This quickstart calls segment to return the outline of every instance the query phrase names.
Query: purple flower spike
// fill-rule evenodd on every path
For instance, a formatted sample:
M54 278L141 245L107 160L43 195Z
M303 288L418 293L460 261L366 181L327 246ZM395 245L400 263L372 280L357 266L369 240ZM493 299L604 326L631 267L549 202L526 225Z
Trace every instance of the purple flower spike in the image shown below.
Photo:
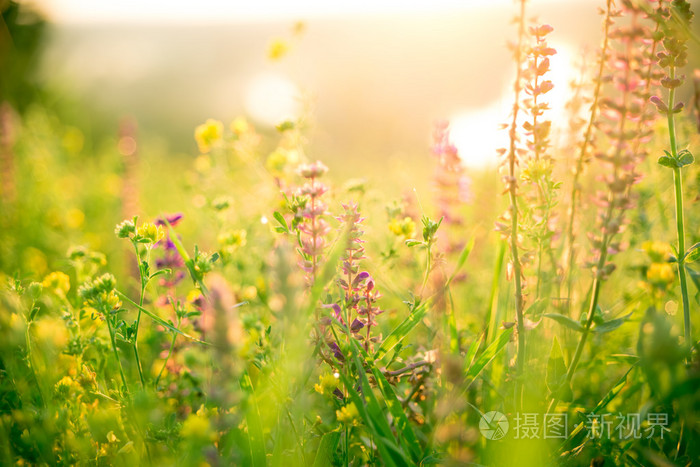
M328 345L329 347L332 351L335 357L340 361L344 361L344 357L337 343L333 342L329 342Z
M357 332L364 327L364 323L362 323L359 319L355 319L352 323L350 329L353 333L356 333Z
M156 225L165 226L167 226L166 225L165 219L172 227L176 226L182 218L183 216L182 212L170 215L166 215L164 220L163 218L157 218L155 221Z

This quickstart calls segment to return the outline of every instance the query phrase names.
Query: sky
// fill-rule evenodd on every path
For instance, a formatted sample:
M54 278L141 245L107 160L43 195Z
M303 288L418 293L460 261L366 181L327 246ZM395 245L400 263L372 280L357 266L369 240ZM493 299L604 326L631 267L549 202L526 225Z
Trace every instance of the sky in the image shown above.
M256 123L269 128L299 113L301 96L309 97L318 121L314 142L322 152L403 154L412 151L429 138L431 125L438 118L452 121L452 137L467 165L478 166L495 163L495 149L505 144L505 133L498 128L510 111L513 72L505 42L516 34L509 21L517 10L516 0L354 0L345 2L325 0L118 0L26 0L41 8L55 24L45 69L47 75L70 84L89 100L110 114L130 114L143 125L181 129L173 134L191 134L191 128L204 118L231 119L233 113L249 116ZM531 14L546 12L558 32L553 44L560 52L552 58L551 78L556 84L551 96L553 119L566 123L563 107L567 84L577 72L573 67L579 51L575 35L597 36L601 25L594 8L590 8L592 22L569 9L594 0L528 0ZM307 30L284 63L268 63L264 53L272 37L285 37L298 19L307 22ZM556 23L567 20L561 28Z
M25 0L26 3L34 4L47 13L55 21L60 23L141 22L180 23L197 23L239 21L258 21L308 19L337 16L390 14L395 12L412 13L447 11L463 11L471 8L510 5L515 0L361 0L343 1L317 0L136 0L105 1L84 0ZM568 2L579 3L583 0L530 0L531 5Z

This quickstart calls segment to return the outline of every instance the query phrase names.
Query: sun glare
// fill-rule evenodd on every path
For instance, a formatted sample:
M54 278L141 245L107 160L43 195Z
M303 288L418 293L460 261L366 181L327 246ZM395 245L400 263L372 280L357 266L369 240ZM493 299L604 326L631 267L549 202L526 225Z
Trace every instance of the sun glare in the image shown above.
M505 148L508 143L507 130L500 129L500 125L508 121L511 110L510 104L502 104L511 98L513 77L511 77L502 93L501 101L482 108L459 109L450 119L451 137L459 152L465 166L473 168L492 166L499 162L495 148ZM546 116L552 121L553 139L565 133L567 129L566 101L570 91L570 82L575 79L578 73L575 63L575 55L571 46L564 43L551 43L558 53L550 58L551 68L546 77L554 83L554 89L544 96L551 107Z

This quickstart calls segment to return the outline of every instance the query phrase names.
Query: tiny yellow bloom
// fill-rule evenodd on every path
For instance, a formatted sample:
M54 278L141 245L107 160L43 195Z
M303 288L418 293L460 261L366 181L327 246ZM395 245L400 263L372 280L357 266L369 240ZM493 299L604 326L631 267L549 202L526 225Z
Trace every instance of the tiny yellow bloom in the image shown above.
M289 162L288 152L280 149L277 149L270 154L267 158L265 165L268 171L275 175L281 175Z
M675 280L675 275L672 266L668 263L658 263L654 262L649 267L646 274L648 281L652 284L657 286L664 287L671 283Z
M658 241L647 241L643 243L642 247L649 256L653 262L659 263L667 261L670 256L671 256L672 252L670 245L666 243Z
M205 123L196 127L195 132L195 139L198 145L200 152L205 153L209 152L214 144L218 142L222 139L224 126L222 122L212 119L208 119Z
M351 402L347 405L336 411L336 416L338 421L342 423L347 424L357 425L359 422L359 413L354 403Z
M240 137L242 135L251 131L252 127L248 121L243 117L238 117L233 120L230 126L231 131L236 135Z
M152 223L145 223L138 227L137 233L141 237L150 240L150 242L154 244L161 240L164 236L164 230L162 226L157 226Z
M410 217L406 217L402 220L397 218L393 218L390 222L388 226L389 230L397 237L410 238L415 235L415 223Z
M333 374L325 373L327 374L319 375L319 383L314 385L315 391L321 394L330 394L336 389L337 385L337 380Z
M268 58L271 60L278 60L282 58L287 54L289 50L289 46L287 42L282 39L276 38L271 41L268 47Z
M64 273L59 271L55 271L50 273L43 279L42 284L44 288L54 292L58 295L63 296L70 290L70 280L69 276Z

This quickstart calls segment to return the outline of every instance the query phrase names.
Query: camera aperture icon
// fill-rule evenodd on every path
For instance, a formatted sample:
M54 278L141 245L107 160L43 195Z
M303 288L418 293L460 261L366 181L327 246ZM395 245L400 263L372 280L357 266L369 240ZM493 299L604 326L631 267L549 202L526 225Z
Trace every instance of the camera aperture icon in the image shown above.
M500 440L507 434L509 427L509 423L507 417L503 413L496 411L491 411L484 414L481 418L479 424L479 428L482 434L486 439L493 440Z

